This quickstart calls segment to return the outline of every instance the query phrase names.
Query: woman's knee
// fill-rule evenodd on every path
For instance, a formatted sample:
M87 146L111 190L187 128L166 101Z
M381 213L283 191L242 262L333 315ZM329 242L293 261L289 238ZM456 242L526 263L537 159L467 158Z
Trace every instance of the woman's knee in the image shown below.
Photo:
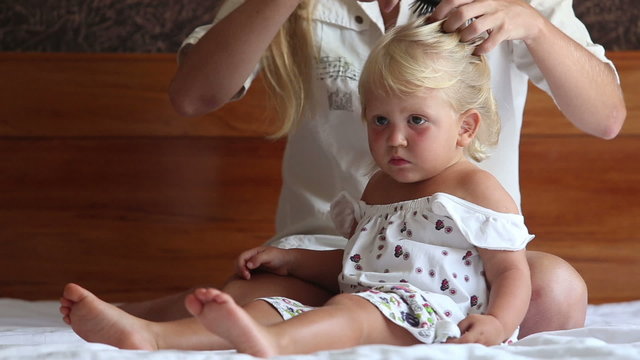
M528 251L527 257L531 271L532 293L529 309L521 327L521 334L526 335L542 331L569 329L583 326L585 321L588 296L586 284L578 272L566 261L554 255L540 252Z
M551 254L533 251L527 252L527 259L531 270L532 292L532 301L541 301L547 303L558 305L559 301L564 303L571 299L574 303L587 303L587 288L583 278L569 263L557 256Z

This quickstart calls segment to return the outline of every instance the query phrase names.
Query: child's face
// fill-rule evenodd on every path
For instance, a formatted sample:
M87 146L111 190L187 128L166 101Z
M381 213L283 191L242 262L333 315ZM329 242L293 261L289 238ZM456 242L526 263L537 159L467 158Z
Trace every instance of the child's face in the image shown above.
M397 95L389 96L372 92L366 94L365 118L367 126L370 151L377 165L398 182L411 183L429 179L438 174L446 168L456 162L463 156L462 149L457 145L460 128L460 117L438 89L426 89L417 94L403 97Z

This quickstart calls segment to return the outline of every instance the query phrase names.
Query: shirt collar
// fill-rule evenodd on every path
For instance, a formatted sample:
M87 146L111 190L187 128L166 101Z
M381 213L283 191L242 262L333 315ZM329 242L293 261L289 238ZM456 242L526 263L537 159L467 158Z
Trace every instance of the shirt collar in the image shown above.
M384 23L380 9L377 1L367 2L358 2L357 3L360 7L383 34L385 31ZM397 24L398 25L406 24L410 19L413 16L409 7L410 3L415 0L401 0L398 5L400 9L398 17Z

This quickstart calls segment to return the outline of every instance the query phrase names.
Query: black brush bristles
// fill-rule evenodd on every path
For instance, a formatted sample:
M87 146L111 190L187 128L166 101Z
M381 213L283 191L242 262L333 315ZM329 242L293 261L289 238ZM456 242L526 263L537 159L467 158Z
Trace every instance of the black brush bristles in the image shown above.
M414 14L418 16L425 16L433 12L435 8L440 2L440 0L415 0L410 6Z

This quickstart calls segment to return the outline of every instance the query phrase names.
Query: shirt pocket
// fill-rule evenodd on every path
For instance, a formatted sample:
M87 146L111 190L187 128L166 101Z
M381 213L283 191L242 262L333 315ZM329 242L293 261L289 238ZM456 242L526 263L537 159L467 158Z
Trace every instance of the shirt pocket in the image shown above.
M364 10L358 6L355 2L347 4L348 3L327 0L323 0L317 2L313 16L314 21L324 23L354 31L361 31L366 30L372 25Z
M360 69L372 47L370 29L375 27L363 9L358 6L355 1L350 3L322 0L317 3L313 17L316 48L318 58L328 58L333 59L344 58Z

